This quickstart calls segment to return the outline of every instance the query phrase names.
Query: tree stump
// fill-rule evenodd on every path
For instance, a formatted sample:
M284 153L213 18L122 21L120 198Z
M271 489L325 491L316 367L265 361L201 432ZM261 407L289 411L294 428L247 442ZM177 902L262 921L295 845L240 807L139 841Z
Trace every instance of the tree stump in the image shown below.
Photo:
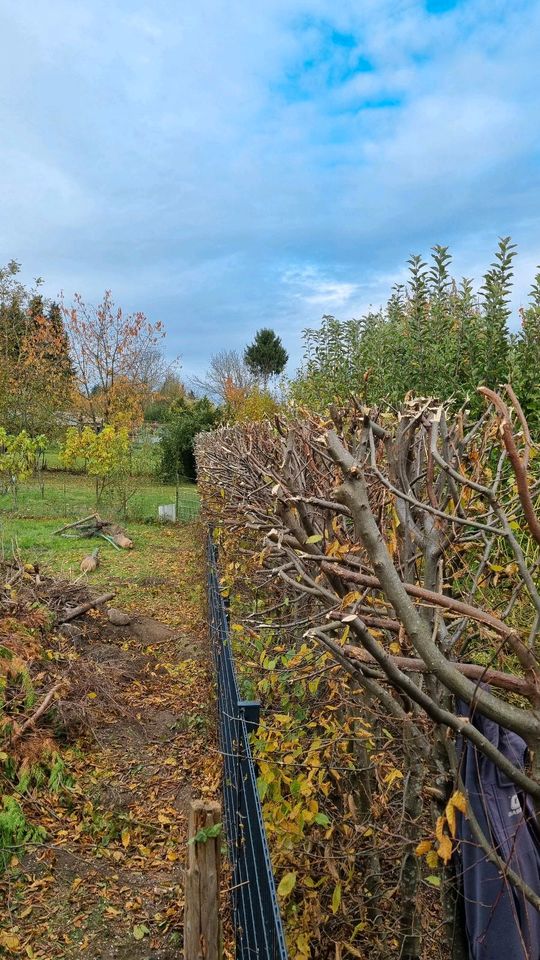
M188 861L185 888L184 949L184 960L221 960L221 937L219 917L219 889L221 836L206 836L206 839L195 839L197 835L201 837L221 822L220 804L197 799L190 804L188 838Z

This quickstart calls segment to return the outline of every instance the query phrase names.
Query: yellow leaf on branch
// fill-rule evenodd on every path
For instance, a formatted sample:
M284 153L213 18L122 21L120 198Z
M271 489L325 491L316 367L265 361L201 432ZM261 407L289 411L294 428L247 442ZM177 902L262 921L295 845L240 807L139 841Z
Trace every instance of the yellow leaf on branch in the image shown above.
M384 778L384 783L390 786L397 780L403 778L403 773L399 769L395 768L389 772Z
M452 795L449 802L457 809L462 813L466 815L467 809L467 799L463 793L459 791L455 791Z
M433 869L437 867L438 861L438 856L437 851L432 849L427 853L426 858L426 862L429 868Z
M439 845L437 849L437 853L440 859L442 859L445 864L449 862L452 856L452 841L448 834L444 834L441 839Z

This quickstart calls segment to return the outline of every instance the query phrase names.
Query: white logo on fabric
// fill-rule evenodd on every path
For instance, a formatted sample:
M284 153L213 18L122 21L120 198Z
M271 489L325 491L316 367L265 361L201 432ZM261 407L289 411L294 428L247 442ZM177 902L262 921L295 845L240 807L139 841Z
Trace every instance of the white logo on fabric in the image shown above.
M518 795L514 794L510 800L510 805L511 809L508 815L510 817L518 815L522 813L522 809Z

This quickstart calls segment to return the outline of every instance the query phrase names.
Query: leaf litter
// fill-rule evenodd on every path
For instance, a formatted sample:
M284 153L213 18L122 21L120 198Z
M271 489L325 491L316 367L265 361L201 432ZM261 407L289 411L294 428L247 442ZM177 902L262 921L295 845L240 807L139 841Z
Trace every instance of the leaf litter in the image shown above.
M2 796L14 797L29 827L29 838L12 844L0 881L0 894L6 907L0 922L0 954L32 960L59 960L83 956L96 960L171 960L178 957L182 948L183 880L187 840L187 808L191 797L217 798L219 783L212 686L204 616L204 569L200 538L194 525L153 532L150 541L152 574L142 583L134 551L118 585L122 606L134 615L131 626L112 627L102 609L88 612L69 632L58 628L58 609L84 599L89 588L45 578L27 564L12 564L24 572L1 595L0 607L0 643L18 658L17 665L25 670L35 699L4 698L11 712L2 714L0 749L6 740L8 761L0 771ZM49 709L13 744L13 730L19 730L55 683L60 684ZM56 765L57 779L44 774ZM15 684L8 678L8 692Z

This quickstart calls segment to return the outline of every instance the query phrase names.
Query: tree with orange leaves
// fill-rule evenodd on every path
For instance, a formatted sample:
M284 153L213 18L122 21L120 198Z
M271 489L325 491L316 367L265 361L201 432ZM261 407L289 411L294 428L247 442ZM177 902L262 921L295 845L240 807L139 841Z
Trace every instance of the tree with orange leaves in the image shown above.
M246 387L236 385L229 377L224 386L225 406L224 413L227 420L235 422L253 422L271 418L279 411L279 404L269 391L261 388L257 385Z
M11 372L10 394L17 420L21 429L27 429L34 435L39 432L56 433L62 428L65 412L69 407L71 399L73 376L65 331L54 311L58 308L53 304L48 311L39 309L32 315L26 335L22 339L19 354Z
M111 292L106 291L100 304L96 306L85 303L80 294L76 294L72 307L62 306L64 319L68 333L75 379L74 403L81 420L90 420L96 427L113 422L130 427L142 421L143 406L164 376L164 361L159 345L165 334L162 322L152 322L141 312L127 314L115 304Z
M39 281L34 289L29 290L18 280L19 264L12 260L5 268L0 268L0 421L5 428L16 434L23 430L33 437L41 433L54 434L61 423L63 414L70 401L72 373L67 337L59 307L45 300L38 291Z

